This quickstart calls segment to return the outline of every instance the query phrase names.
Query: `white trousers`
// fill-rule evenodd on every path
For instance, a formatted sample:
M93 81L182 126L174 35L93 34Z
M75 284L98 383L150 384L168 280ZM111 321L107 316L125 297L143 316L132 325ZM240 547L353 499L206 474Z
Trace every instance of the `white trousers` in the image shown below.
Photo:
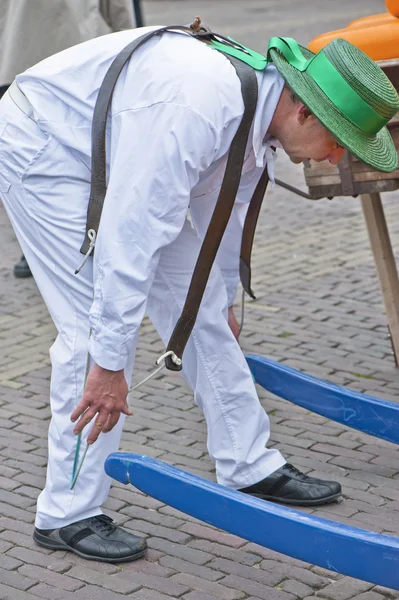
M52 369L50 396L52 417L49 430L47 479L45 488L38 498L36 526L44 529L61 527L78 520L98 514L109 493L110 481L103 469L104 461L110 453L118 450L124 418L108 434L102 434L97 442L90 448L75 488L70 490L76 443L70 416L83 395L89 332L88 314L93 295L91 258L78 276L73 273L83 258L79 251L84 235L90 174L78 157L40 129L37 124L20 110L6 93L0 104L0 194L20 244L59 334L50 350ZM212 271L196 324L184 354L184 376L193 389L195 400L204 412L208 431L208 453L215 463L218 483L237 489L256 483L283 465L285 461L277 450L265 448L269 437L269 419L259 402L251 375L243 355L227 323L227 296L221 273L215 265ZM167 342L181 311L201 243L187 220L177 240L163 249L147 303L147 312L163 340ZM129 366L124 372L129 383L133 372L135 348L131 348ZM86 433L82 445L82 452L85 445Z

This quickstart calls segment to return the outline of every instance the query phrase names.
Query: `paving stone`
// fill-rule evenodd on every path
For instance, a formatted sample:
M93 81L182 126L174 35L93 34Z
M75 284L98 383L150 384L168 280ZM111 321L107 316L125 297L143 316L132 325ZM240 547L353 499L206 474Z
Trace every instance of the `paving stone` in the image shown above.
M185 584L191 588L199 591L211 594L222 600L237 600L244 597L243 593L239 591L226 587L218 583L208 581L194 575L184 573L173 575L172 580Z
M198 539L194 539L189 543L190 547L197 548L206 552L212 553L215 556L233 560L245 565L252 566L259 561L259 556L253 554L242 550L233 548L205 540Z
M280 574L267 571L260 568L258 563L252 567L245 566L233 561L219 558L212 561L208 566L212 568L228 574L235 575L258 582L271 587L274 587L284 579L284 576Z
M399 591L396 591L390 588L388 588L381 586L375 586L373 589L374 592L380 594L389 598L398 598L399 596Z
M312 589L308 586L307 586L302 583L292 579L287 579L281 583L278 587L282 590L289 593L293 594L299 598L303 598L312 594Z
M0 582L5 585L21 590L27 590L31 587L36 583L39 581L36 579L25 576L21 571L17 572L11 571L7 571L4 569L0 568Z
M26 548L16 546L9 550L8 555L16 558L31 565L36 565L41 567L45 567L50 570L60 573L70 568L71 564L68 560L58 558L60 553L58 552L45 555L41 552ZM69 556L71 556L69 552Z
M180 527L180 531L186 532L195 537L208 539L209 541L213 541L221 544L238 548L247 542L241 538L223 532L216 529L192 523L187 523Z
M5 492L0 491L0 498L2 502L13 505L19 508L25 508L31 506L33 506L34 502L31 498L21 496L19 492L19 488L17 488L15 493L4 491Z
M83 583L94 584L112 591L124 594L130 593L136 591L141 586L121 578L116 575L103 574L88 567L74 566L68 573L69 577L73 581L79 584L78 587L82 587Z
M134 518L138 519L147 520L153 523L159 524L165 527L177 528L183 525L185 521L177 519L173 517L168 517L164 515L160 515L158 512L148 509L142 509L141 507L133 506L129 506L122 509L121 512Z
M309 569L305 569L289 564L276 563L275 561L265 560L260 565L262 569L269 570L274 574L278 574L287 578L293 578L293 577L303 583L313 588L321 588L329 584L329 579L325 577L322 577L314 573Z
M148 541L149 547L156 549L168 554L196 564L202 565L208 562L213 558L211 554L185 546L181 546L167 541L160 538L150 538Z
M123 563L123 572L130 571L134 572L138 572L142 574L147 574L158 577L167 578L174 574L176 571L175 569L169 568L158 563L147 559L148 555L147 552L146 559L134 561L127 563ZM196 565L195 568L196 570L204 568ZM162 557L158 559L161 563ZM171 556L172 560L177 560L172 557ZM187 563L189 564L193 567L192 563ZM100 565L105 563L97 563Z
M143 573L130 571L123 571L119 576L120 578L138 585L141 585L169 595L174 597L178 597L187 592L190 588L185 585L184 581L179 581L173 578L174 576L170 578L160 577L147 573Z
M9 457L13 460L18 461L15 463L15 467L22 471L25 463L29 463L43 467L47 464L47 458L38 456L32 453L18 451L15 447L14 449L14 443L11 447L7 445L7 447L1 450L1 455ZM21 468L18 463L18 462L22 462Z
M1 476L0 477L0 489L11 491L19 487L20 483L19 482L14 480L15 479L9 479L5 477ZM0 494L0 503L2 500L2 494Z
M357 596L356 595L356 600L382 600L384 599L384 595L377 593L374 589L373 591L369 591L364 593L362 593Z
M4 465L6 464L1 464L0 467L0 475L5 477L6 478L11 478L13 477L21 471L19 469L15 469L9 466Z
M310 564L306 562L275 551L255 543L249 542L241 549L253 554L258 555L264 559L277 562L288 563L295 566L306 569L310 569ZM272 570L272 567L269 569Z
M152 498L136 492L131 488L127 488L125 487L122 489L115 486L111 488L110 495L132 506L132 505L141 507L147 510L156 510L159 508L164 506L164 503ZM136 514L132 516L137 516Z
M45 583L41 583L29 589L29 593L44 600L75 600L77 595L73 592L69 592L60 588L51 586Z
M37 600L37 596L29 592L23 591L19 589L5 585L0 581L0 598L3 600Z
M18 560L7 554L1 556L1 568L3 569L12 571L16 569L23 564L20 560Z
M164 565L181 573L192 574L201 577L210 581L217 581L223 577L223 573L217 571L207 566L202 566L171 556L165 556L161 557L159 561L161 565Z
M38 582L45 583L69 591L74 591L82 587L82 583L72 577L70 572L68 576L54 572L36 565L32 565L26 564L19 569L19 573L28 577L34 578Z
M334 572L328 569L318 566L311 566L311 571L317 575L319 575L324 578L325 578L331 582L334 580L340 579L343 577L338 573Z
M184 543L192 537L188 535L170 528L162 527L161 525L157 524L150 523L146 521L136 520L132 520L125 524L126 529L130 529L136 534L138 533L139 535L143 534L151 535L159 537L164 538L173 542L178 543Z
M0 502L0 514L13 519L25 521L28 523L33 523L34 517L27 510L23 510L19 508L17 508L11 504L7 504L4 502Z
M12 548L13 544L5 541L6 540L0 540L0 553L4 553L11 548Z
M26 536L31 536L33 532L33 528L31 524L3 516L0 516L0 528L6 531L9 530L12 532L16 532L24 534ZM9 533L6 535L14 535Z
M194 591L187 594L184 596L184 600L219 600L213 595L212 595L198 591Z
M113 591L96 586L92 585L87 585L74 593L74 600L126 600L127 597L134 597L131 595L127 596L124 594L120 594Z
M372 584L348 578L344 578L331 584L319 591L318 596L332 600L346 600L369 590L372 586Z
M168 595L162 594L154 590L149 589L145 588L141 588L139 591L134 594L133 594L128 597L134 598L137 600L170 600L170 596Z
M250 595L254 595L258 598L270 598L273 600L295 600L296 596L276 589L276 588L266 586L254 581L233 575L230 575L221 580L220 583L225 586L240 590Z

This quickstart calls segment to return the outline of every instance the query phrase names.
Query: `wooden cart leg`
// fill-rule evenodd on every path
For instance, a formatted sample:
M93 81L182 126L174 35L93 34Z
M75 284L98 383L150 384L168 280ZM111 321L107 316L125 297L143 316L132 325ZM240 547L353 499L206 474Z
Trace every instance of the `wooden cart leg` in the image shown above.
M364 194L360 196L361 201L370 239L371 245L382 290L392 344L396 365L399 366L399 282L398 275L380 195L378 192L371 194Z

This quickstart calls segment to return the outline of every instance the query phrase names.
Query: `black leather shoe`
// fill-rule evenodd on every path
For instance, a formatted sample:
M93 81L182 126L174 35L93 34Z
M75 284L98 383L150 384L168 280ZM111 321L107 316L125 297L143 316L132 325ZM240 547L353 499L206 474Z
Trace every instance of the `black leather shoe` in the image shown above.
M31 277L32 275L31 271L24 255L23 254L19 262L14 265L13 273L16 278L24 278Z
M269 476L256 484L239 490L240 491L262 499L281 503L289 505L304 506L313 506L325 504L333 501L341 495L342 491L341 485L337 482L331 481L326 481L306 476L292 465L287 463Z
M86 559L112 563L126 562L136 560L145 554L147 547L146 540L138 537L126 531L115 525L110 517L101 514L97 516L79 521L59 529L49 530L34 529L33 538L40 546L52 549L69 550Z

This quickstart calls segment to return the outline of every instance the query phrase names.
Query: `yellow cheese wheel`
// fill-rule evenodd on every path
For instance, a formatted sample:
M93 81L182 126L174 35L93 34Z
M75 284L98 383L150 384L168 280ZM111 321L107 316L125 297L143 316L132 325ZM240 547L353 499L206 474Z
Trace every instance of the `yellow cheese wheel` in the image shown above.
M388 22L384 22L373 27L355 28L343 29L323 34L313 39L308 46L310 50L316 53L324 47L331 41L336 38L341 38L345 39L365 52L371 58L376 61L381 60L386 60L395 58L399 58L399 19L395 19Z
M387 9L391 14L392 15L396 17L399 17L399 0L385 0L386 7Z
M381 13L383 14L371 15L364 17L362 17L351 22L347 25L345 29L354 29L361 28L372 27L395 21L396 17L389 13Z

